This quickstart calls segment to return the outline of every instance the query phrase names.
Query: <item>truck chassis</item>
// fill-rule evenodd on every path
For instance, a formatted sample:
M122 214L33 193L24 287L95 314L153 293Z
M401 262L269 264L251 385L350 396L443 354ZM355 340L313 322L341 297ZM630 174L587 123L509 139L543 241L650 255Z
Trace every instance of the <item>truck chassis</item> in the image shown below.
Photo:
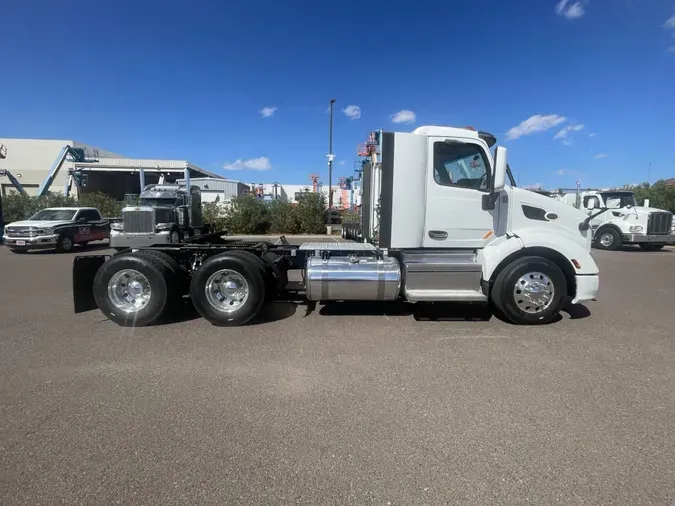
M546 256L524 255L509 261L488 281L480 281L480 265L467 262L470 251L440 252L430 260L428 250L385 250L368 243L307 243L292 246L282 237L279 243L231 240L213 234L202 238L202 243L157 246L124 251L111 255L84 255L75 257L73 267L73 292L75 314L99 308L111 321L123 326L147 326L169 318L184 296L188 295L199 314L214 325L225 326L243 325L255 317L266 302L277 298L288 287L288 271L297 269L303 272L305 298L311 301L388 301L404 299L409 302L428 301L492 302L496 311L515 324L538 324L551 322L573 294L575 277ZM462 287L450 296L424 286L424 279L433 279L448 274L461 281ZM439 264L438 257L452 255L454 264ZM476 279L480 286L476 292L468 288Z

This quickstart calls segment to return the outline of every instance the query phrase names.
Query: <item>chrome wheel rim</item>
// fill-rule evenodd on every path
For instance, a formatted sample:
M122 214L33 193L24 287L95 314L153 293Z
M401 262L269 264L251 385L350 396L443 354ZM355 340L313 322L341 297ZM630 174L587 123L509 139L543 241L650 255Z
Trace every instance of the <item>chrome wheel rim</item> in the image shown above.
M542 312L550 306L553 300L555 293L555 288L553 283L548 276L540 272L528 272L519 278L514 287L513 292L514 299L519 309L529 314L537 314Z
M131 269L124 269L114 274L111 278L108 284L108 296L114 307L127 313L134 313L139 311L146 307L150 300L151 296L151 289L149 281L145 276L138 271Z
M206 298L209 304L215 309L222 312L231 313L241 308L246 302L249 296L249 287L245 278L236 271L228 269L223 269L215 272L208 278L205 289Z
M174 231L172 231L170 236L170 240L172 244L176 244L180 242L180 240L178 232Z
M612 245L614 241L614 235L608 232L606 232L601 235L600 240L601 245L605 247L608 247Z

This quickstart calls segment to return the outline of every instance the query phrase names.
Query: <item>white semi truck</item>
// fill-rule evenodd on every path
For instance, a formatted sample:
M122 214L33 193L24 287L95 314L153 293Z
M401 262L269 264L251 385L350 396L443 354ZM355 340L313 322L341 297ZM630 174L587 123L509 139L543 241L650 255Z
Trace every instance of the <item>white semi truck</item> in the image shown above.
M227 326L242 325L256 316L264 303L290 287L287 274L290 269L301 270L303 282L300 287L309 301L387 301L399 299L412 303L448 301L491 302L496 310L515 324L539 324L553 321L566 302L576 303L595 299L599 284L599 270L590 253L592 235L587 214L563 203L507 183L506 148L495 148L494 158L490 149L497 141L492 135L465 128L423 126L410 133L376 133L372 159L364 168L362 215L363 242L310 242L298 245L210 238L208 242L140 248L111 256L101 255L78 256L74 259L73 286L75 313L99 308L105 316L122 326L143 326L168 317L182 296L188 294L197 311L212 324Z
M638 206L633 192L624 190L605 190L583 189L578 188L574 190L559 190L554 197L587 213L592 218L590 222L593 233L593 246L599 249L610 250L617 250L625 244L636 244L646 251L659 251L668 243L675 242L675 225L672 212L650 207L647 200L644 206Z

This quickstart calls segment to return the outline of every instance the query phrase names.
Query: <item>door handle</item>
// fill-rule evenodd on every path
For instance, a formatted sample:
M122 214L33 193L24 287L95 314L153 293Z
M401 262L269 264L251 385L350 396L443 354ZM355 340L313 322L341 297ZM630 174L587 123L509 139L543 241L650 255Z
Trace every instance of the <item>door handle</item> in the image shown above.
M431 239L446 239L448 235L447 232L443 231L433 230L429 230L428 234Z

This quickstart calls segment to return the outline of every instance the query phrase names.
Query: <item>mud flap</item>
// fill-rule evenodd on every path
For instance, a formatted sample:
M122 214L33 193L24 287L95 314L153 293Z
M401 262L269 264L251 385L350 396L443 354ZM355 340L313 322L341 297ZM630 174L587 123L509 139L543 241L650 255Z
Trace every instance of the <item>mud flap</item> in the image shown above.
M94 279L98 270L103 264L107 260L112 256L108 255L88 255L74 257L73 266L73 290L74 312L80 313L96 309L97 307L93 294L93 285Z

